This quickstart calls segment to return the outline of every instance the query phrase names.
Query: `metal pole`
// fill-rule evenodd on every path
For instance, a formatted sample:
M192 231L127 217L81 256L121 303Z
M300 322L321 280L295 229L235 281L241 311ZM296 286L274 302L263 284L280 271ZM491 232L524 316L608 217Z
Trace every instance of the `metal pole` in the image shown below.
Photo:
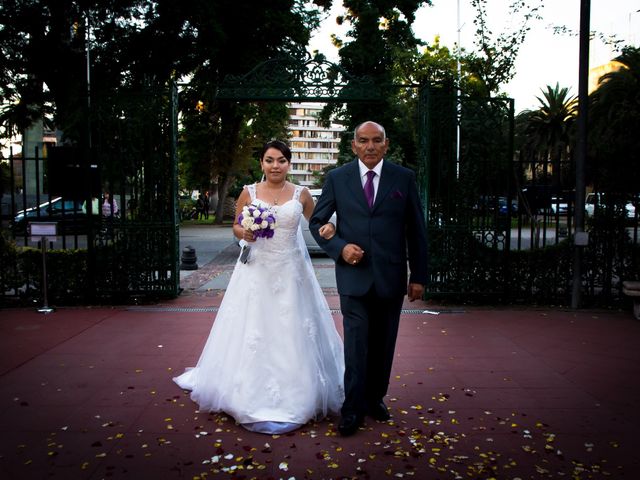
M43 267L43 281L42 285L43 295L43 306L38 309L38 312L47 314L52 312L55 310L48 306L48 287L47 282L46 259L46 249L47 237L43 236L41 239L42 261Z
M457 0L457 37L458 49L456 57L457 57L457 79L456 102L456 113L457 111L456 120L456 178L459 179L460 161L460 138L461 94L461 64L460 60L461 50L461 43L460 34L461 30L460 21L460 0Z
M92 142L89 112L91 108L91 86L90 63L90 36L91 32L89 10L85 14L85 20L86 26L85 30L86 61L85 59L86 67L86 89L87 101L86 99L87 107L87 139L88 147L90 150Z
M579 308L581 303L582 283L582 263L583 249L588 243L588 233L584 231L585 201L585 164L587 153L587 142L588 90L590 11L590 0L581 0L580 9L579 61L579 84L577 130L575 202L575 226L573 273L571 308L575 309Z

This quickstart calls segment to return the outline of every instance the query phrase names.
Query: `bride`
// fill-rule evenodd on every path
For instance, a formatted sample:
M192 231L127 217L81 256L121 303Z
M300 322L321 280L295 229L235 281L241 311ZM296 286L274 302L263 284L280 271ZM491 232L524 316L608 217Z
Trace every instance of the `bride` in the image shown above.
M181 388L191 391L191 397L203 411L221 411L227 413L248 430L272 434L289 432L314 419L324 418L329 412L338 413L344 399L343 380L344 368L343 345L312 267L299 227L301 215L309 219L315 205L308 189L286 182L286 175L290 167L291 151L285 143L271 140L262 150L259 160L266 180L245 187L238 199L233 230L236 236L249 246L247 259L242 254L236 265L207 341L196 366L173 379ZM252 205L276 217L272 237L242 226L238 221L246 205ZM335 230L331 223L321 228L321 235L330 238Z

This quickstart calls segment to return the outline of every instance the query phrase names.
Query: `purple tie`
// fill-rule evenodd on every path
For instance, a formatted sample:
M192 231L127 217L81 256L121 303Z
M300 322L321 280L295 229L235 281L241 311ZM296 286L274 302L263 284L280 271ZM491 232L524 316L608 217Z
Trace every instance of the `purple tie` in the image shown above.
M364 191L367 202L370 208L372 208L374 201L374 190L373 179L376 174L372 169L367 172L367 179L364 186Z

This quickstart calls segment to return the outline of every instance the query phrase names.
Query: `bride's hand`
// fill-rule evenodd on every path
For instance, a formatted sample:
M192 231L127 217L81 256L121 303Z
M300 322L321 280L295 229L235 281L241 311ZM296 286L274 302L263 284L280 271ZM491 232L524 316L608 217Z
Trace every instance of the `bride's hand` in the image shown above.
M243 231L243 235L242 239L248 242L255 242L255 236L253 231L248 229L244 229Z
M330 222L320 227L318 231L321 237L327 240L331 239L335 234L336 230L334 224Z

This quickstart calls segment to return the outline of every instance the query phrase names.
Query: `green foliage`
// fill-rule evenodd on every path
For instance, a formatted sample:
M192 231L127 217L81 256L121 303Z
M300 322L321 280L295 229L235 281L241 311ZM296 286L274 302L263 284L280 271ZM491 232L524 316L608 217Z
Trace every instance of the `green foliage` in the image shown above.
M516 136L515 141L516 147L526 159L541 165L545 162L550 162L552 177L545 182L560 188L570 189L574 182L573 172L566 168L572 155L573 147L575 143L575 123L578 113L578 106L577 97L569 95L569 88L562 88L557 83L555 87L547 86L546 90L542 90L542 97L537 97L540 105L538 109L521 111L516 120ZM546 176L546 171L541 173Z
M230 192L237 192L242 183L249 183L259 176L256 152L267 141L273 138L285 139L288 114L284 103L256 103L240 105L234 102L215 100L215 85L228 75L245 74L261 63L279 54L294 54L302 51L310 38L311 29L318 25L319 15L317 10L305 8L305 3L299 0L277 0L265 8L263 3L256 0L245 2L208 1L202 12L193 11L188 23L198 32L192 52L195 62L188 86L183 90L180 109L183 122L179 152L184 186L216 190L219 199L215 217L222 221L224 200Z
M9 166L9 162L2 161L0 158L0 199L6 193L8 193L10 188L11 182L11 175Z
M17 281L18 273L15 267L17 255L17 251L15 243L10 239L8 234L4 231L0 231L0 265L3 265L0 269L0 291L5 292L10 290L17 285Z
M160 72L161 66L155 63L153 72L131 57L133 53L138 56L144 51L146 58L163 58L172 61L159 40L139 48L140 37L148 34L150 26L148 20L154 16L154 3L137 0L121 0L111 1L99 0L62 2L43 0L7 0L0 3L0 48L2 52L0 56L0 102L4 107L0 120L8 135L20 133L36 119L47 118L50 127L56 127L64 131L68 141L79 142L86 136L87 78L87 63L86 45L89 38L92 68L91 87L92 95L113 91L125 83L131 85L137 80L155 78L166 79L170 67L164 65L165 75Z
M179 175L182 188L189 189L210 190L217 184L220 177L231 176L235 181L230 188L229 194L239 193L237 183L250 183L260 178L260 172L258 153L264 143L275 138L287 140L288 109L284 103L276 102L263 102L249 103L238 106L238 113L245 124L239 132L239 145L230 154L229 161L225 161L221 147L222 124L220 116L221 106L212 99L196 108L198 101L194 99L195 90L190 88L186 90L182 98L182 104L184 108L182 127L179 145ZM190 102L192 109L187 110Z
M401 78L414 79L412 83L425 84L434 84L452 87L458 83L458 59L455 54L450 51L449 48L440 44L440 37L435 37L433 43L426 45L409 72L405 71L401 72ZM466 74L465 59L460 57L461 65L461 82L464 83L468 78ZM463 91L467 90L462 86Z
M598 191L638 193L640 182L640 137L630 132L640 132L640 49L627 47L615 60L620 63L620 68L606 75L602 78L598 87L590 96L589 116L589 179Z
M370 77L378 86L385 86L389 89L384 100L376 102L361 102L344 105L329 105L328 110L351 131L360 123L366 120L373 120L384 126L391 141L387 156L402 164L415 164L417 157L415 132L409 125L417 123L417 117L410 116L402 99L403 89L392 88L392 84L405 83L408 77L407 73L415 71L414 65L420 43L415 37L411 29L416 10L422 5L432 3L418 0L411 0L400 2L390 2L378 0L348 0L343 3L348 13L340 22L349 24L348 40L337 39L342 46L339 52L341 66L350 74L356 77ZM342 161L353 158L350 146L351 136L345 135L340 147Z
M246 128L252 120L261 128L270 122L258 120L259 116L272 114L277 108L252 105L248 108L214 104L215 85L228 74L245 74L259 63L279 53L301 52L308 42L311 30L319 25L319 10L300 0L272 0L267 9L262 1L197 0L193 2L126 0L107 1L103 0L56 2L45 0L9 0L0 4L0 104L6 107L0 115L0 123L7 135L20 133L35 120L47 114L51 126L63 130L66 140L76 144L88 142L87 121L87 58L90 63L91 99L112 96L123 89L164 86L171 77L188 78L192 92L186 92L188 102L182 104L181 112L186 123L184 133L195 136L182 150L195 170L199 186L207 185L211 176L233 177L237 170L244 170L255 146L262 139L253 139L256 129ZM208 110L197 120L189 121L197 101L202 101ZM261 134L282 136L282 127L276 133L266 128ZM322 9L331 2L315 1Z
M42 253L39 248L27 247L16 248L15 244L6 241L3 235L0 235L0 258L4 266L0 275L0 286L3 292L17 290L19 295L1 298L6 299L11 298L26 304L37 299L40 303L43 299L43 274ZM46 255L47 277L47 290L48 300L50 305L74 304L86 301L89 295L87 272L87 250L49 250Z
M510 81L515 75L515 63L520 46L524 43L527 34L531 27L531 20L541 20L539 13L542 8L542 1L532 7L526 0L513 0L509 7L510 16L514 23L518 22L517 28L511 31L504 32L495 37L489 27L487 10L488 0L472 0L471 3L477 14L473 21L476 28L474 39L477 52L467 60L469 70L477 80L476 89L480 96L498 95L501 86Z

